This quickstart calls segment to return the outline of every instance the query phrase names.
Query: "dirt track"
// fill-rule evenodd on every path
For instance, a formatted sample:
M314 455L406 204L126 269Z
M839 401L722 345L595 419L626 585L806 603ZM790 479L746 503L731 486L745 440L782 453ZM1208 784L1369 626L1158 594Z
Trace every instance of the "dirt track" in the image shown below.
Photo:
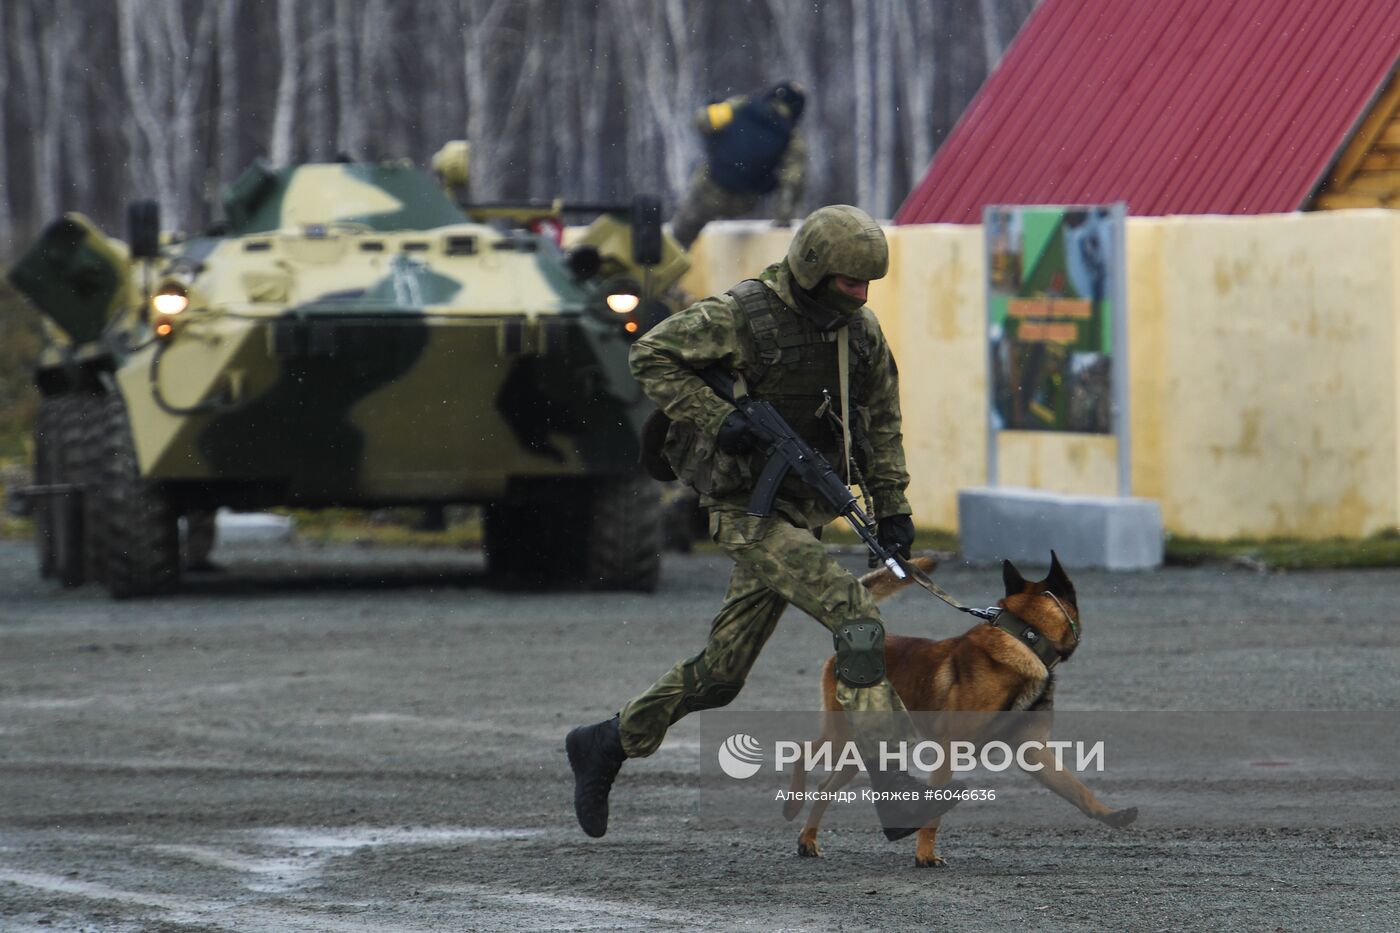
M573 823L561 738L569 725L602 717L677 659L696 651L722 592L728 563L717 555L670 558L657 596L502 594L483 587L474 555L383 550L270 548L216 553L226 571L199 577L176 599L113 604L91 587L67 593L37 579L27 546L0 544L0 930L523 930L778 929L1393 930L1400 924L1400 845L1395 824L1266 829L1214 811L1208 828L1142 826L1115 834L1044 794L1045 823L1032 829L971 820L942 846L948 868L914 869L911 841L889 845L874 832L841 832L823 860L796 859L794 828L702 832L692 819L699 748L695 718L679 725L660 754L627 767L616 791L612 832L589 841ZM1076 574L1086 625L1085 645L1062 673L1057 700L1062 709L1400 709L1400 572L1347 572L1262 576L1242 570L1205 568L1146 574ZM798 709L815 694L814 672L830 646L815 624L793 612L784 620L736 707ZM886 612L892 631L953 634L961 625L950 612L907 594ZM942 568L939 581L972 601L996 596L996 571Z

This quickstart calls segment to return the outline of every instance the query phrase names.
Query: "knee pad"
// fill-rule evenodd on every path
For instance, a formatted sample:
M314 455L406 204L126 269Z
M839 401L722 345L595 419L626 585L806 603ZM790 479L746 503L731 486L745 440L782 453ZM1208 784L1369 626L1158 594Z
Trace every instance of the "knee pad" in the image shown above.
M721 681L713 678L704 660L704 652L685 662L682 668L684 694L671 720L672 725L688 713L726 706L737 696L743 685L743 681Z
M879 682L885 675L884 640L883 625L876 619L863 619L841 625L835 632L836 663L835 668L837 677L847 684L856 687L867 687Z

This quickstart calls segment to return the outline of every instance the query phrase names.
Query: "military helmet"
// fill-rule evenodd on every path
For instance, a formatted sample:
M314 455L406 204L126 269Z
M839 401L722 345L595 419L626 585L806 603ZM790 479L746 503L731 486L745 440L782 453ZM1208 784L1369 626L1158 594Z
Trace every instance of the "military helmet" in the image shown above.
M842 275L856 280L868 281L884 277L888 270L888 245L879 224L867 213L851 205L834 205L821 208L809 215L795 234L788 249L787 261L794 278L803 289L811 290L829 275Z

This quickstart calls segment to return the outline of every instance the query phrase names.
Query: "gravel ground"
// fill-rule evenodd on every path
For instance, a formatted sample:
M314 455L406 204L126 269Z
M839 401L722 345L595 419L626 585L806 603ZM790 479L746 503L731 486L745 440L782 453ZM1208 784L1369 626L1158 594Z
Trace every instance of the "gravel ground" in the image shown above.
M0 930L731 930L735 929L1392 930L1400 926L1398 819L1325 814L1304 827L1237 816L1226 799L1204 797L1201 825L1150 819L1151 787L1111 783L1113 801L1145 804L1140 825L1118 833L1088 821L1023 778L1018 786L1045 799L1034 826L948 816L944 869L915 869L910 840L890 845L874 831L835 830L824 859L796 859L794 828L707 829L695 818L701 716L682 722L656 757L629 764L617 786L610 835L590 841L573 824L561 737L570 725L603 717L673 662L698 650L728 574L718 555L669 556L658 595L498 593L483 586L478 555L436 551L278 546L215 552L223 572L199 575L173 599L112 603L92 587L67 592L37 578L27 546L0 544ZM1085 645L1062 670L1056 700L1063 710L1400 710L1400 572L1256 573L1208 566L1140 574L1075 574L1086 624ZM733 709L792 710L810 704L830 641L795 611L782 623ZM888 625L896 632L952 635L964 627L951 612L913 593L888 603ZM940 583L972 602L998 596L995 569L940 568ZM1377 792L1394 798L1396 783L1380 779Z

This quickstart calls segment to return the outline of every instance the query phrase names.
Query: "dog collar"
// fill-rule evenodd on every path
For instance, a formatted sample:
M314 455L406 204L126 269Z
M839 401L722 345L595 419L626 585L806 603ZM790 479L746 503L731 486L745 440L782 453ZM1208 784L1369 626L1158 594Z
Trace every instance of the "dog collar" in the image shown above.
M988 620L987 624L1004 630L1027 646L1045 665L1047 670L1052 669L1062 658L1054 643L1039 630L1007 609L1003 608L994 619Z

